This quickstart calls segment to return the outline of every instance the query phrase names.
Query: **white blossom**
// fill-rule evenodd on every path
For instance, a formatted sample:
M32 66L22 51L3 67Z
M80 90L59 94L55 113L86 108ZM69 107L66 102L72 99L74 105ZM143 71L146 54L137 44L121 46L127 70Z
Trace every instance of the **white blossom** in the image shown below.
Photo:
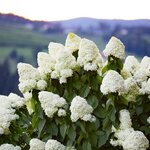
M32 92L26 92L24 93L23 94L23 95L25 99L25 101L27 101L31 100L32 96Z
M18 67L19 80L20 82L28 80L34 80L38 81L40 79L40 75L38 70L29 64L23 63L19 63L17 67Z
M123 130L129 128L131 128L132 124L132 121L131 120L129 111L125 109L124 109L120 111L120 118L119 116L120 124L120 129Z
M36 88L36 80L32 79L23 81L20 83L19 83L18 87L19 85L19 90L23 93L30 91L31 91L31 90Z
M113 56L120 59L124 59L125 57L125 47L123 43L118 39L115 37L111 37L111 38L106 46L104 51L103 52L106 57L111 56Z
M57 53L57 57L56 61L55 68L51 75L51 78L56 79L58 78L61 79L60 84L61 83L65 83L67 78L72 76L73 72L73 70L77 67L77 63L75 58L71 53L69 50L63 49ZM62 80L61 78L62 78L64 79Z
M42 142L41 140L34 138L35 139L31 139L29 145L30 145L30 149L28 150L45 150L45 142Z
M137 96L139 95L139 91L140 89L135 80L133 77L129 77L131 78L126 79L124 83L125 83L125 86L126 92L127 93L123 94L125 98L126 98L128 102L133 101L135 101Z
M28 64L24 63L19 63L18 66L19 82L20 80L19 86L19 90L24 94L25 92L29 92L33 90L34 89L36 89L37 82L41 79L41 74L40 76L39 70Z
M51 118L52 118L57 111L61 108L63 108L66 104L66 100L58 95L51 92L44 91L40 91L42 92L39 92L39 100L43 109L44 110L46 115Z
M79 49L80 41L81 43L81 38L75 34L73 33L69 33L66 40L65 47L69 49L69 51L70 49L72 53L78 50Z
M15 114L15 110L14 107L19 107L23 105L24 103L23 101L25 100L20 97L14 94L10 94L10 96L9 97L1 95L0 96L0 133L3 134L8 134L9 132L9 128L11 121L15 120L19 118L19 116ZM18 103L17 101L18 99Z
M65 150L65 146L56 140L55 140L49 139L51 140L48 140L45 146L45 150Z
M123 79L127 79L133 76L132 75L132 74L126 70L124 69L121 70L121 77L122 75Z
M59 117L63 117L66 116L66 111L63 109L59 109L58 111L58 115Z
M142 60L140 64L140 65L139 69L135 72L134 77L136 81L137 81L140 86L142 85L142 82L147 81L150 76L150 57L145 56Z
M39 80L37 83L37 89L40 90L45 90L45 89L47 86L47 82L44 80Z
M48 48L50 56L55 60L56 60L58 55L57 55L60 51L65 49L64 45L60 44L61 43L50 42Z
M134 78L138 84L139 85L141 86L142 84L142 82L147 81L148 77L146 71L147 70L144 70L140 68L140 69L137 70L134 75Z
M149 146L149 142L145 136L141 131L136 131L129 133L129 135L122 144L124 150L146 150Z
M21 97L16 94L12 93L10 93L8 97L9 98L11 102L11 106L14 107L22 107L25 103L25 99Z
M109 70L104 77L102 81L102 83L100 88L101 92L105 95L111 93L115 93L119 92L117 93L122 93L126 91L125 88L124 81L121 75L117 72L113 70Z
M115 132L114 137L118 139L117 140L113 140L113 139L110 140L110 144L112 144L114 146L122 146L124 150L146 150L149 146L149 142L145 135L140 131L136 131L132 128L132 124L130 115L129 111L124 109L120 111L120 116L119 121L120 119L120 125L119 129L113 129L113 132Z
M55 62L54 57L53 59L51 55L44 52L39 52L38 54L38 58L37 59L39 68L38 69L41 74L41 75L46 74L50 74L54 68L55 64Z
M72 122L75 122L79 119L86 121L90 121L92 122L96 120L95 118L96 117L90 114L94 111L93 110L92 106L89 105L85 99L79 96L75 96L77 97L74 97L71 103L70 109L71 113L71 118Z
M145 94L150 95L150 79L149 77L148 81L143 81L141 86L140 93L144 95Z
M150 125L150 115L147 119L147 121Z
M132 74L133 76L134 74L139 68L140 64L137 59L133 56L128 56L125 60L123 68L123 70L125 70Z
M144 70L146 70L147 74L148 72L150 76L150 57L146 56L144 57L143 58L140 64L140 68Z
M15 146L11 144L4 144L0 145L0 150L20 150L22 149L18 146Z
M82 67L84 67L84 70L89 71L89 70L94 71L98 69L98 68L103 66L103 61L102 57L99 52L99 50L94 42L87 39L82 39L80 43L78 54L77 63Z

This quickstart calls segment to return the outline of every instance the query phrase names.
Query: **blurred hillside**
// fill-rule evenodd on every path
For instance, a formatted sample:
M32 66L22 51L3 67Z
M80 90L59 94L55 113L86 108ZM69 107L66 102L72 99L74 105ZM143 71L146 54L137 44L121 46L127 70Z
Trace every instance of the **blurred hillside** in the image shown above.
M25 62L30 63L34 66L36 66L36 58L38 51L47 51L47 46L50 41L56 42L60 42L64 44L66 36L68 32L73 32L83 37L88 38L94 41L98 46L100 50L103 50L105 46L111 36L115 36L122 40L126 47L126 52L131 55L133 54L140 58L146 55L150 57L150 20L134 20L130 21L120 20L103 20L88 18L79 18L63 21L52 22L38 21L33 21L11 14L0 14L0 94L7 94L13 91L19 93L17 89L18 80L18 76L16 71L16 67L18 62Z

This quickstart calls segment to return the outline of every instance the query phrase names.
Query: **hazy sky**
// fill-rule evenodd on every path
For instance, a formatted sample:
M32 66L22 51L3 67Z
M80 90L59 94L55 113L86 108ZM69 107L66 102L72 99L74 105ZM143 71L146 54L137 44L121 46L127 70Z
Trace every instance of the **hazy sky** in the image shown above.
M5 13L12 13L29 18L35 20L45 20L49 21L56 20L61 20L79 17L90 17L102 19L150 19L150 0L0 0L0 12Z

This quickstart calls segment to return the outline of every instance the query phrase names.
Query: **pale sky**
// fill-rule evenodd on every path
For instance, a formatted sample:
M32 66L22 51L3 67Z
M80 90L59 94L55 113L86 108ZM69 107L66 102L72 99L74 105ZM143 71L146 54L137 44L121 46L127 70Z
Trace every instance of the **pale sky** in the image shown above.
M125 19L129 20L134 19L150 19L150 0L0 0L0 12L5 13L13 13L34 20L43 20L47 21L64 20L79 17L89 17L101 19Z

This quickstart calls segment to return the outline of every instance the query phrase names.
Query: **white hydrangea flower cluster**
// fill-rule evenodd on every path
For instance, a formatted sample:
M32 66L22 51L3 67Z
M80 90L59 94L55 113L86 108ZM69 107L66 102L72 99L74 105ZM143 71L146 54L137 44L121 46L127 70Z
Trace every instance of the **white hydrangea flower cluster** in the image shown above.
M78 50L79 50L79 46L81 41L81 38L73 33L69 33L66 40L65 47L69 49L69 51L70 49L72 53Z
M25 99L21 97L16 94L12 93L10 93L8 97L10 104L11 102L11 107L15 108L16 107L22 107L25 103Z
M141 131L136 131L132 128L132 124L129 111L124 109L120 111L120 116L119 121L120 119L120 125L119 129L115 129L113 126L113 131L111 132L115 132L114 136L116 136L114 137L118 139L116 140L111 139L110 142L113 146L122 146L124 150L146 150L149 146L149 142L147 138L145 136Z
M0 150L20 150L22 149L18 146L15 146L11 144L4 144L0 145Z
M28 150L45 150L45 142L42 141L38 139L34 138L35 139L31 139L29 145L30 145L30 149Z
M99 50L94 42L87 39L82 39L80 43L79 48L77 62L81 67L84 67L84 70L89 71L95 71L99 69L100 68L102 68L103 64L103 59L99 52Z
M147 81L150 76L150 57L145 56L142 60L140 64L139 69L135 72L134 77L138 84L140 85L143 83L141 82Z
M58 111L58 115L59 117L63 117L67 115L66 111L63 109L59 109Z
M31 99L32 97L32 91L33 89L44 90L47 86L47 85L46 81L42 80L41 77L40 72L35 68L29 64L23 63L19 63L18 66L19 82L20 80L19 87L20 91L22 92L24 96L27 101Z
M119 118L120 122L120 129L123 130L131 127L132 125L132 123L129 111L125 109L124 109L119 112L120 114Z
M38 69L42 77L42 78L46 78L46 75L50 74L52 71L53 69L54 71L55 62L54 58L51 58L53 57L49 54L44 52L39 52L37 57L38 65L39 66Z
M0 95L0 134L9 134L9 128L11 121L15 120L19 118L19 116L15 114L15 110L14 108L23 106L25 102L25 100L19 96L15 94L11 93L9 94L11 95L7 96Z
M136 100L136 98L139 94L140 89L135 80L133 77L129 77L131 78L128 78L124 81L125 85L126 93L122 95L128 100L128 102L134 101L133 102L137 101Z
M48 47L49 51L48 53L43 52L39 52L37 62L38 60L38 67L37 69L28 64L20 63L19 63L18 67L19 77L20 75L19 82L20 80L19 88L24 95L28 98L29 96L29 92L33 90L31 89L36 89L43 90L47 86L45 81L43 80L48 80L50 78L54 79L58 79L61 84L67 82L67 78L72 76L73 75L73 71L80 67L82 67L87 71L97 71L101 76L101 70L103 66L103 59L100 53L99 54L99 50L94 42L84 38L82 39L78 36L73 33L69 33L66 39L65 46L61 44L52 42L50 42ZM105 51L104 49L104 53L108 56L110 56L111 55L122 59L124 56L124 46L121 41L114 37L112 37L107 45ZM78 56L76 59L73 54L75 52L78 51ZM38 80L39 82L37 85Z
M53 139L49 140L48 140L45 146L45 150L65 150L65 146L56 140L51 140Z
M106 57L111 56L113 56L120 59L124 59L125 57L125 47L123 43L118 39L115 37L111 37L111 38L105 48L103 52Z
M142 82L141 89L140 88L140 92L143 96L145 94L150 95L150 79L149 77L148 81L146 81Z
M62 49L61 51L58 51L57 55L56 53L57 57L56 62L54 70L51 74L51 78L54 79L60 78L59 79L60 83L63 84L61 83L65 83L67 82L67 78L72 76L73 72L73 71L77 66L76 58L74 57L70 51L66 49Z
M118 93L116 92L120 93L124 93L126 92L124 80L121 75L117 72L113 70L109 70L104 77L102 81L102 83L100 89L103 94L106 95L110 93Z
M75 148L73 147L67 147L62 144L56 140L51 139L46 142L44 142L38 139L31 139L30 142L30 149L28 150L75 150Z
M90 114L94 111L93 110L92 106L89 105L85 99L79 96L75 96L77 97L74 97L71 103L70 109L71 113L71 118L72 122L75 122L79 119L86 121L88 121L92 122L96 121L96 120L95 116L94 116Z
M42 52L38 53L38 69L43 79L46 79L48 75L53 79L59 79L60 83L65 83L67 82L67 78L72 76L73 72L73 71L77 66L76 58L73 56L71 50L67 48L71 48L69 42L71 40L67 39L66 43L66 47L61 44L52 42L51 41L48 47L49 51L49 54ZM70 37L69 34L68 36Z
M137 59L133 56L127 56L127 58L126 58L124 63L123 70L128 72L132 74L133 75L139 68L140 64Z
M46 115L51 118L53 118L54 114L58 111L58 116L65 116L65 110L63 109L62 108L67 104L65 99L56 94L52 93L53 92L42 91L40 92L39 93L39 100L43 109L44 110Z
M139 61L133 56L127 56L124 63L123 68L121 72L121 74L125 80L126 79L132 77L138 69L139 69L140 65Z

